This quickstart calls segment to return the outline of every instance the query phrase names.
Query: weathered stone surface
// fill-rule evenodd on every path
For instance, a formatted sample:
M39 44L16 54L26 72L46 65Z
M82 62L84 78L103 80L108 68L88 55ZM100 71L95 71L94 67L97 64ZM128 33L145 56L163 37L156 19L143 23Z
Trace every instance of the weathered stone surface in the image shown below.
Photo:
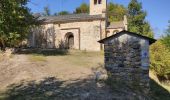
M134 40L129 40L127 41L121 41L123 42L117 41L112 43L112 46L106 44L105 51L105 66L106 70L110 73L109 79L111 79L119 83L123 83L126 86L134 90L135 91L142 91L142 94L147 95L149 90L149 71L147 68L146 70L142 69L142 56L141 58L142 47L140 43L140 40L136 41L138 40L132 41ZM141 95L137 95L135 92L135 96L139 96L138 97L139 100L146 98L145 97ZM128 98L130 98L129 96Z

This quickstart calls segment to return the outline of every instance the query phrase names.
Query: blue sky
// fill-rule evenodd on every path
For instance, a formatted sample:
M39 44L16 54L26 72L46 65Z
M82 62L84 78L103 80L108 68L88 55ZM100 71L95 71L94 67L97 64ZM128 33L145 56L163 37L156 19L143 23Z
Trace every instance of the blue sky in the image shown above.
M143 9L148 12L147 13L148 15L146 20L150 23L155 33L155 37L157 38L163 34L168 25L168 20L170 20L170 0L139 0L141 3L142 1ZM46 6L49 6L50 9L52 14L56 12L62 11L65 10L71 12L73 12L76 7L77 7L83 2L89 3L89 0L30 0L30 3L28 3L28 7L32 10L30 11L35 13L39 12L43 12L43 8ZM121 4L127 7L127 6L130 1L131 0L109 0L107 1L116 3Z

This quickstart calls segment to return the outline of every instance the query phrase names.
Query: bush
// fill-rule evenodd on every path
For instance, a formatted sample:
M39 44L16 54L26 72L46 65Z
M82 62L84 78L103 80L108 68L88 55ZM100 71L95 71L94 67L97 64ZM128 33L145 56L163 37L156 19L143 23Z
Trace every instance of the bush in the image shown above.
M150 63L151 69L155 71L157 75L160 80L170 80L170 52L168 48L160 41L158 41L152 45L150 49L150 55L151 65Z

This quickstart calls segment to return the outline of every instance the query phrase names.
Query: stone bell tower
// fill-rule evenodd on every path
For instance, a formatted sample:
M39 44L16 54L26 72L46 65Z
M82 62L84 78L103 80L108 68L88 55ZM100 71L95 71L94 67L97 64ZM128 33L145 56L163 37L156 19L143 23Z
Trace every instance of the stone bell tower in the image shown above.
M107 4L107 0L90 0L90 15L96 15L100 14L105 15L106 14Z

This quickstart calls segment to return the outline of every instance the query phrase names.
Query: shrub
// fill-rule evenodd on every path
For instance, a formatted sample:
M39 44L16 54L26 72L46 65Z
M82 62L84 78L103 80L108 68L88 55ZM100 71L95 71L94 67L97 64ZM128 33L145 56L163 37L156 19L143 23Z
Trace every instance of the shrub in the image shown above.
M156 74L160 80L165 80L169 79L170 81L170 52L168 48L160 41L158 41L152 45L150 49L150 56L151 64L150 64L152 71L153 69L156 73Z

